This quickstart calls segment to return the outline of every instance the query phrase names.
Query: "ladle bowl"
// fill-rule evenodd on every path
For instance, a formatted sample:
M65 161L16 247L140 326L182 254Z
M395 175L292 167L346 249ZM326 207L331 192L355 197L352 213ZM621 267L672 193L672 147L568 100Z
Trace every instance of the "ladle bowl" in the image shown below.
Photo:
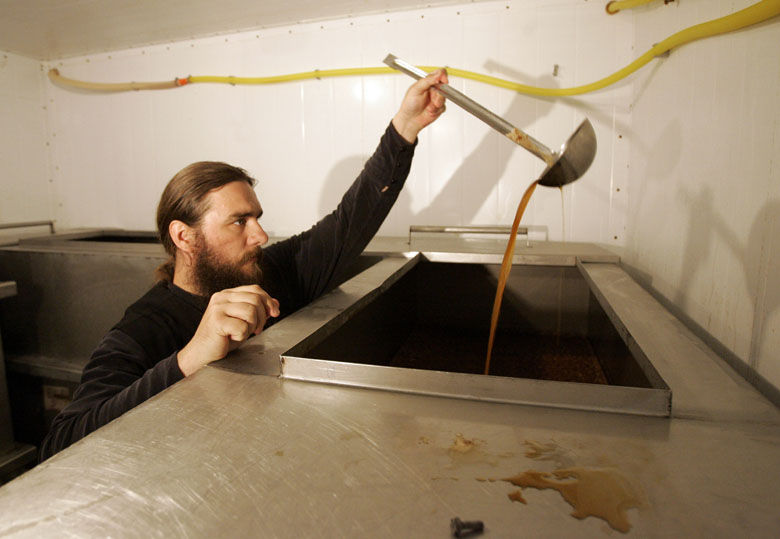
M557 154L554 162L543 171L538 181L540 185L551 187L560 187L579 179L588 169L594 160L597 146L594 129L590 121L586 118L563 145Z

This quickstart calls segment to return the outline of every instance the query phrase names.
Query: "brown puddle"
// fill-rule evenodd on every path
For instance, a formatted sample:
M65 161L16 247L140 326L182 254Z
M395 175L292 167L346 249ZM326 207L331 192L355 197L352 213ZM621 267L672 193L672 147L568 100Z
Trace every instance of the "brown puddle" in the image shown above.
M640 495L631 483L618 470L607 468L594 468L572 467L556 470L551 473L529 470L512 477L501 479L522 488L551 489L557 490L574 509L572 516L581 519L591 516L602 518L613 528L622 532L627 532L632 528L625 511L642 506ZM522 495L522 491L518 490L507 495L511 500L527 503Z

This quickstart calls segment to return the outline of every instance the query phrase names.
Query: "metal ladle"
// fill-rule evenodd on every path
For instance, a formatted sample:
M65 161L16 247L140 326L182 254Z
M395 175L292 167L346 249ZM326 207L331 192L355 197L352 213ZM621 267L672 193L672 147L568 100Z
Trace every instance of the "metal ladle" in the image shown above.
M594 130L589 120L585 119L563 145L558 152L554 152L543 144L447 84L437 84L435 88L447 98L544 161L547 166L538 179L539 184L551 187L559 187L574 181L581 177L591 165L596 153L596 139ZM385 64L417 79L427 77L427 73L390 53L384 60Z

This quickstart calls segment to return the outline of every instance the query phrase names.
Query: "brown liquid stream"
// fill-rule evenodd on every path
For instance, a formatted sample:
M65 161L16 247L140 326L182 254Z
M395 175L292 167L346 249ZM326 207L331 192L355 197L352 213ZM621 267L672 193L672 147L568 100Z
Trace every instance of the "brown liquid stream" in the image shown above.
M491 322L485 366L484 373L489 375L490 363L497 324L504 291L507 279L512 265L512 261L517 231L524 212L533 193L539 181L534 181L526 190L518 206L501 266L496 294L491 317Z

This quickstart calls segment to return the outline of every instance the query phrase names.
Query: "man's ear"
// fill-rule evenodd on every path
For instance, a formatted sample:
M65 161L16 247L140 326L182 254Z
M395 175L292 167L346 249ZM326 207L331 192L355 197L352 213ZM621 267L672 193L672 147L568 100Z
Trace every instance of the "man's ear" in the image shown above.
M196 229L179 220L172 220L169 224L168 231L170 236L178 251L185 255L185 259L190 261L196 248L197 234Z

